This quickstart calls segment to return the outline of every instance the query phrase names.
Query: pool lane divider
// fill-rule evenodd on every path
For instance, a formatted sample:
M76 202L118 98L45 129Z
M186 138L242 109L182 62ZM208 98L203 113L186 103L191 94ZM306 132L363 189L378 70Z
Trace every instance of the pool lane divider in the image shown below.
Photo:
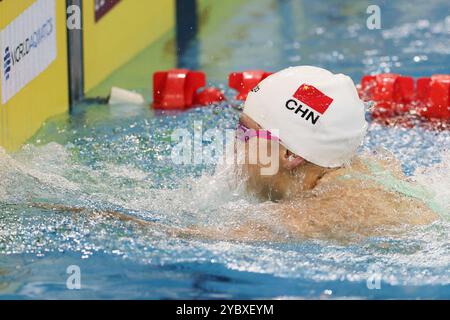
M246 100L248 93L253 89L263 80L272 74L271 72L267 72L263 70L248 70L250 71L238 72L234 72L229 75L228 83L230 88L234 89L239 93L236 97L237 100Z
M172 70L156 72L153 76L153 103L152 105L154 109L171 110L182 109L186 109L196 105L208 105L220 102L226 99L224 95L219 89L213 87L205 88L206 84L206 76L204 72L198 71L193 71L186 69L172 69Z
M430 77L415 80L411 77L397 74L380 74L376 75L364 75L358 87L360 96L363 101L373 101L373 106L371 113L373 118L387 118L407 114L415 114L427 119L450 120L450 75L434 75ZM153 108L166 110L187 109L195 106L208 105L221 102L226 100L223 92L217 88L211 87L206 88L206 76L204 72L185 69L174 69L153 73ZM262 70L249 70L247 71L230 73L228 80L229 87L237 91L236 100L245 100L249 92L273 73Z
M372 116L375 118L388 118L406 114L416 114L426 119L431 119L450 120L450 75L432 75L431 77L419 78L416 80L411 77L397 74L380 74L376 75L367 75L363 76L359 89L360 97L365 101L373 101Z
M220 89L213 87L206 87L206 76L204 72L200 71L194 71L187 69L173 69L171 70L161 71L153 73L153 108L165 110L187 109L196 106L204 106L219 103L226 100L224 93ZM229 75L228 83L229 87L237 91L236 100L245 100L249 92L253 89L263 80L273 73L262 70L249 70L242 72L234 72Z

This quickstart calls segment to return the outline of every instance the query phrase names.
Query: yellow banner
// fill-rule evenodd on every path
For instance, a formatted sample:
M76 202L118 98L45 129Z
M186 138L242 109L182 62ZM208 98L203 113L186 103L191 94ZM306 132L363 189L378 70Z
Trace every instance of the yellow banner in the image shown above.
M0 85L0 92L2 96L0 100L0 145L8 150L15 150L35 133L44 121L53 115L68 111L68 80L66 26L66 14L65 1L53 0L2 0L0 4L0 41L2 65Z
M114 71L173 28L175 24L175 0L160 0L156 1L140 0L123 0L118 2L99 18L98 12L102 8L96 8L96 0L83 0L84 67L85 77L85 92L89 92L103 81Z

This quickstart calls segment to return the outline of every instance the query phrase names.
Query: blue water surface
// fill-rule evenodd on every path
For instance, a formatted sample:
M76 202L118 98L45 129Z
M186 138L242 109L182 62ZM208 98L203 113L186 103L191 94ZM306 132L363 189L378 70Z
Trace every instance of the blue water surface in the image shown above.
M93 213L101 211L118 211L124 215L176 227L201 222L216 226L225 221L232 223L238 209L255 205L254 200L229 188L226 177L216 172L214 164L174 165L171 158L173 129L182 128L192 131L200 124L204 130L234 128L239 115L239 102L233 100L233 91L227 90L228 102L215 106L193 109L183 113L163 113L136 106L79 105L70 117L63 115L49 121L26 147L13 155L0 151L0 299L149 299L370 298L450 298L449 194L450 186L450 134L448 130L433 130L422 125L409 128L398 126L388 127L372 122L362 152L387 149L399 159L406 174L432 191L443 209L440 221L394 238L372 238L349 244L315 240L290 243L257 243L214 241L171 237L156 228L139 227L129 222ZM357 82L366 73L393 72L417 77L450 72L450 9L448 1L323 1L260 0L245 2L221 28L198 39L180 59L185 68L197 66L206 72L212 84L225 87L228 72L251 69L279 70L292 65L315 65L348 74ZM381 7L382 29L368 30L366 8L375 2ZM74 264L81 269L81 290L68 290L66 269ZM36 203L86 208L84 212L35 207ZM380 279L379 289L372 289L368 282Z

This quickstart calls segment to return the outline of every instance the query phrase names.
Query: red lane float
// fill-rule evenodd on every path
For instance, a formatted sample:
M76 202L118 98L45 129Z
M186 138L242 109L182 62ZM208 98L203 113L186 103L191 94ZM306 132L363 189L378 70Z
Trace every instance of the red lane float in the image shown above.
M362 99L366 101L370 100L375 103L372 115L376 118L391 117L413 111L427 118L434 118L447 120L450 119L450 101L449 97L450 93L450 75L435 75L430 78L421 78L417 80L416 85L412 77L407 77L396 74L381 74L377 75L367 75L362 78L360 95Z
M397 74L379 74L377 75L366 75L361 79L360 94L361 98L366 101L370 100L374 102L372 114L374 118L384 118L393 117L407 113L415 113L429 119L435 119L450 120L450 75L434 75L429 78L420 78L416 81L411 77L404 76ZM184 69L175 69L166 71L156 72L153 76L153 108L169 110L190 108L194 105L208 105L221 102L226 99L222 91L213 87L205 88L207 78L203 72ZM251 70L253 71L236 72L229 74L229 86L238 91L237 100L245 100L249 92L263 80L272 74L262 70Z
M205 88L206 82L206 77L204 72L197 71L193 71L186 69L172 69L172 70L157 72L153 76L153 109L173 110L186 109L196 105L207 105L223 101L225 97L219 89L215 88ZM204 88L202 91L198 92L200 88Z
M221 102L226 100L225 96L223 92L217 88L213 87L206 87L208 88L201 89L195 94L194 99L194 105L199 105L204 106L213 104Z
M200 88L206 86L206 75L202 72L197 72L184 69L175 69L171 70L153 73L153 107L156 109L163 109L167 110L174 109L184 109L189 107L192 105L194 98L194 93Z
M237 72L231 73L229 76L229 87L238 91L238 95L236 97L237 100L245 100L249 92L254 88L263 80L269 76L274 73L267 72L263 70L249 70L251 71Z
M392 116L407 111L406 107L414 98L414 80L410 77L404 77L397 74L378 74L380 75L368 76L363 76L361 83L362 95L365 100L371 100L376 103L372 114L376 117Z
M450 119L450 75L434 75L430 78L420 78L417 82L417 98L423 107L420 114L428 118Z

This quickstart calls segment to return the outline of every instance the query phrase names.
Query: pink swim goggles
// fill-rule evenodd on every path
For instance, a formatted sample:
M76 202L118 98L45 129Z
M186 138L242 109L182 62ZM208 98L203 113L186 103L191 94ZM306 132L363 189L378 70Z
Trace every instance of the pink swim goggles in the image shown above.
M279 138L271 134L271 132L267 130L263 129L250 129L242 123L240 121L236 130L236 138L241 141L246 142L248 142L251 138L256 137L264 139L271 141L280 142Z

